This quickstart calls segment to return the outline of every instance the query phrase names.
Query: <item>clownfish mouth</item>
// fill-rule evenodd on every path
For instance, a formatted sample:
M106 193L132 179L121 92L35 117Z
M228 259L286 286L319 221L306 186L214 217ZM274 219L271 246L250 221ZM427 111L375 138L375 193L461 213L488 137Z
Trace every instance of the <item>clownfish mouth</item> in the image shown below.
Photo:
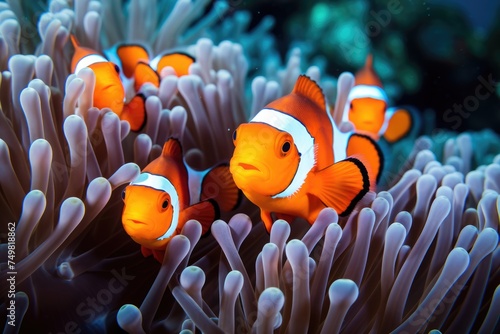
M127 219L128 225L131 226L143 225L147 225L146 223L138 220L132 219Z
M137 224L141 224L146 225L146 223L136 220L130 220L134 223Z
M253 165L245 163L240 163L237 165L246 170L254 170L259 171L259 169Z

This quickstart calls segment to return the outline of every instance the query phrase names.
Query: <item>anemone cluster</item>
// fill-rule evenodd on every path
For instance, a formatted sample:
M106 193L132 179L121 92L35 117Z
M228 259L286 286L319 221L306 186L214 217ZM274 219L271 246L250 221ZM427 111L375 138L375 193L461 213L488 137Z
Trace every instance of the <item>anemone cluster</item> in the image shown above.
M181 139L189 165L202 169L232 157L231 132L269 102L289 92L300 71L300 50L292 51L285 67L264 57L263 48L269 47L267 31L272 22L267 19L257 28L247 33L248 14L236 14L217 24L234 2L218 1L207 11L208 0L157 1L154 7L138 0L131 0L122 10L122 1L52 0L36 25L41 42L30 50L33 37L25 27L22 2L0 3L0 65L1 71L0 154L1 269L3 278L15 270L15 284L1 284L2 312L15 299L15 327L6 322L4 332L62 332L103 333L123 330L130 333L240 333L255 332L368 333L467 332L493 333L499 330L500 282L499 222L500 218L500 152L498 135L488 131L460 134L440 133L403 142L393 150L387 165L395 166L385 174L387 187L368 194L349 217L339 218L333 209L324 209L315 223L275 221L269 235L258 220L258 210L245 200L236 211L214 222L209 235L201 236L201 225L193 219L169 244L162 264L141 255L138 246L124 233L121 223L121 191L149 162L160 154L163 143L171 136ZM166 75L159 88L145 85L147 124L140 133L132 133L128 124L109 110L91 107L95 77L91 70L68 73L72 49L68 40L71 32L85 45L101 51L119 41L144 43L156 53L179 47L196 57L188 76ZM15 223L15 267L9 268L7 229ZM311 65L305 72L316 81L324 83L320 69ZM250 83L247 71L258 62L264 69ZM324 84L328 97L335 87ZM16 299L6 297L13 291Z

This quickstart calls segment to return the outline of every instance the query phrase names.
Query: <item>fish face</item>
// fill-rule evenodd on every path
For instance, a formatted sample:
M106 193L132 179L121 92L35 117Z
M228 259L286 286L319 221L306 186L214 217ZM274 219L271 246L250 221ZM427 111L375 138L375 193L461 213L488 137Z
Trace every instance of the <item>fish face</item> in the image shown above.
M109 108L120 117L124 106L125 92L119 74L118 66L111 62L99 62L101 63L96 63L89 66L94 72L96 77L93 102L95 107L101 109L106 107Z
M237 186L245 192L271 196L284 190L292 181L297 170L300 159L300 155L295 145L292 137L289 133L278 130L266 124L258 123L241 124L234 132L233 137L235 148L232 159L230 161L230 171Z
M380 130L381 129L385 119L386 103L381 100L369 98L362 98L358 99L354 99L351 103L349 114L349 119L354 125L357 131L366 132L374 135L378 135Z
M125 204L122 215L122 223L125 230L135 242L147 247L154 248L159 247L167 242L168 239L159 240L169 228L172 222L173 214L173 209L170 195L166 192L144 186L138 186L130 185L125 188L122 197Z

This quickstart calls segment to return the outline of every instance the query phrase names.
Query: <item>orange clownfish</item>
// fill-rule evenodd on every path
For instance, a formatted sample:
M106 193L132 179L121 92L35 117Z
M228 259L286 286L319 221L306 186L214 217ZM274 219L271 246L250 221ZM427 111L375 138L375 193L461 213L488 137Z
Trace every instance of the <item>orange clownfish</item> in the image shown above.
M173 68L177 76L187 75L190 65L196 61L193 57L185 53L180 52L164 53L150 59L149 53L144 46L137 44L119 44L106 52L107 56L121 66L123 75L122 80L129 82L132 80L134 89L137 93L144 83L150 83L157 87L160 85L160 76L162 69L168 66Z
M119 67L115 64L107 60L103 55L96 51L89 48L79 46L74 36L71 34L71 40L75 50L71 64L71 71L76 74L82 69L86 67L92 69L95 75L95 85L94 90L93 105L99 109L108 108L118 115L120 119L128 121L132 131L138 131L142 128L146 121L145 98L141 94L135 96L127 103L125 103L126 99L125 92L119 73Z
M260 207L262 220L269 232L273 221L270 213L274 213L280 218L302 217L312 224L322 209L326 207L332 207L341 215L349 214L357 202L370 190L369 170L373 166L367 166L357 157L347 157L350 138L338 130L330 115L322 90L316 83L305 75L300 75L291 93L268 104L248 123L241 124L233 134L235 148L230 164L230 170L236 184L250 201ZM371 140L356 136L358 144L362 142L366 145L354 145L376 152ZM356 152L360 158L362 152Z
M206 233L215 219L219 219L219 209L223 211L232 211L238 204L242 195L232 179L227 164L219 165L211 169L199 172L193 170L186 166L183 159L182 148L178 140L171 138L164 144L161 155L146 166L140 175L125 188L122 194L124 205L122 216L122 223L126 232L133 240L141 245L141 251L144 256L153 255L161 264L166 246L170 239L180 233L185 223L192 218L198 220L202 226L202 233Z
M412 125L412 117L409 111L404 109L388 108L388 97L378 76L373 69L373 55L368 55L364 67L357 72L355 76L355 84L348 96L343 116L343 121L349 121L354 124L355 132L367 135L377 141L383 136L390 143L396 142L410 132Z

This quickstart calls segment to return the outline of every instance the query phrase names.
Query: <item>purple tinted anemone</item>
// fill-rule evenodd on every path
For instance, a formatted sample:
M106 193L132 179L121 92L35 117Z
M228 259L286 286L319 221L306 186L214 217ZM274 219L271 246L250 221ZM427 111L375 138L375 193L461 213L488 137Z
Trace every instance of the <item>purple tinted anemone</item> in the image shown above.
M256 248L253 240L244 240L239 248L235 242L231 227L220 220L213 225L212 233L223 251L219 266L229 265L238 282L231 296L239 295L243 303L229 310L204 302L203 307L212 309L203 315L199 299L191 297L194 309L185 313L195 327L233 332L247 331L268 332L274 330L311 330L315 332L388 332L393 330L409 332L442 332L464 328L492 333L496 325L493 316L497 301L495 274L498 270L498 194L486 188L476 209L469 207L466 179L460 172L451 172L447 182L443 177L439 183L432 175L411 168L405 175L411 182L404 188L398 183L387 192L381 191L371 204L341 222L333 210L325 209L311 228L298 221L293 223L291 229L302 229L302 238L290 239L290 225L280 219L273 225L270 236L266 236L257 224L249 234L261 232L260 247ZM241 259L251 254L256 261L255 279L247 283L245 277L250 272ZM426 159L426 163L415 162L422 168L436 160L426 153L415 157ZM188 307L180 293L182 285L172 288L184 309ZM218 308L219 314L218 330L209 320ZM219 292L219 300L226 300L227 287ZM211 276L207 274L198 284L208 284ZM249 299L257 308L254 312L248 304ZM235 321L226 322L227 317L231 317L234 311ZM210 292L203 288L200 295L204 296ZM242 225L247 218L239 215ZM328 293L330 298L330 304L324 299ZM230 279L225 276L225 288ZM236 216L231 220L235 227ZM207 266L206 273L213 272ZM471 215L477 219L467 219Z
M16 328L23 332L53 331L112 332L120 328L130 333L195 332L199 330L213 333L291 331L316 333L359 332L469 332L492 333L498 330L499 288L500 153L499 138L490 131L454 135L446 133L407 142L392 151L396 172L389 176L385 190L367 196L348 218L339 218L334 209L324 209L312 226L301 220L275 222L269 235L258 220L258 211L248 201L213 224L209 235L201 237L201 225L192 219L168 245L162 265L141 255L139 248L121 227L121 191L160 151L165 140L171 136L181 139L188 164L201 169L231 158L233 130L269 102L289 92L300 72L301 50L293 49L283 67L267 32L274 23L269 17L248 34L249 13L237 12L221 25L214 24L228 8L227 2L217 1L204 17L209 0L158 1L156 8L138 0L131 1L121 12L121 1L78 1L52 0L36 25L42 42L34 49L21 28L22 7L15 1L0 4L0 86L0 217L3 234L15 222ZM159 88L145 87L147 123L139 133L132 133L128 124L107 108L100 110L92 106L96 74L89 68L70 75L71 49L68 34L74 33L82 45L102 51L120 41L144 43L155 55L179 47L197 58L186 76L179 78L167 67ZM328 99L337 93L333 117L340 124L340 113L354 78L344 72L335 83L322 75L321 66L310 66L305 72L324 87ZM249 68L262 67L250 84L247 77ZM7 258L9 243L2 238L2 261ZM3 261L0 268L4 278L12 269ZM2 295L7 297L10 287L2 285ZM237 36L238 44L224 39ZM251 99L247 101L246 89L251 90Z

